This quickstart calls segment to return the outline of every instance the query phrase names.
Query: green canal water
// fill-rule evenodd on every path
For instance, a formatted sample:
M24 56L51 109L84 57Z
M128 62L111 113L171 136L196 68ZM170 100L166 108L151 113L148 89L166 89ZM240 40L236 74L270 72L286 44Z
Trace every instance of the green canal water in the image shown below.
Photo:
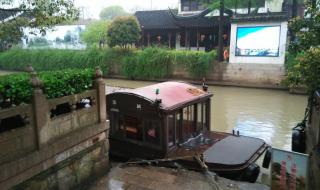
M211 107L212 111L211 128L213 130L225 132L232 132L232 129L239 130L241 135L256 137L263 139L274 147L289 150L291 150L291 130L296 124L302 120L307 102L307 96L290 94L286 91L272 90L245 88L213 86L209 86L209 90L214 94ZM106 79L106 84L110 86L133 88L154 84L153 82L136 81L112 79Z

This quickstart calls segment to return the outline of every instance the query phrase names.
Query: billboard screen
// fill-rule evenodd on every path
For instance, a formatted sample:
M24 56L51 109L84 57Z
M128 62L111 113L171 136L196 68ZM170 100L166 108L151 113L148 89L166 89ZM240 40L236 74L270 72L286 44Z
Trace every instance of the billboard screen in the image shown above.
M247 56L274 57L278 57L279 55L280 30L280 26L256 26L252 27L238 27L237 30L236 52L235 53L236 56Z

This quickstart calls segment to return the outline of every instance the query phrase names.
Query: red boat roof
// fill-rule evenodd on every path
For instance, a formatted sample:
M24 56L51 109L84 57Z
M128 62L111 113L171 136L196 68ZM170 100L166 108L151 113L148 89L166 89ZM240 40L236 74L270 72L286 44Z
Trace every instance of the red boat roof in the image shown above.
M134 89L130 89L120 90L110 94L118 93L125 94L131 94L148 100L154 103L156 99L161 99L160 107L165 110L172 110L181 106L188 103L198 100L211 97L214 94L206 92L199 88L189 84L182 82L162 82L164 83L159 83L152 85ZM156 95L157 88L160 94Z

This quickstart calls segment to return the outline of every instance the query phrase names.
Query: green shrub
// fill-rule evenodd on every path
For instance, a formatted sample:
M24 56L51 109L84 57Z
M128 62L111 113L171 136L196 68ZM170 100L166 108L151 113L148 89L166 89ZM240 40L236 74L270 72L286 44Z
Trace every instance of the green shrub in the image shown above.
M210 68L210 64L212 65L216 57L216 52L214 51L208 52L210 53L195 51L174 51L175 56L175 60L178 65L186 67L190 75L194 77L204 77L207 75Z
M209 53L193 51L180 51L170 50L158 48L147 48L142 51L137 51L129 56L124 58L122 64L122 69L123 75L129 78L152 79L159 78L168 77L172 75L172 69L174 65L181 67L185 67L190 74L194 77L205 77L208 73L210 66L213 62L216 57L216 53L213 51Z
M89 89L92 87L93 76L94 72L93 69L69 69L65 70L59 71L39 72L39 77L43 84L42 88L48 99L56 98L79 93ZM25 73L18 74L6 75L0 77L0 107L8 107L12 105L18 105L22 103L30 103L31 100L32 88L30 80L30 75Z
M320 76L319 78L320 70L320 48L309 48L311 49L307 51L298 55L296 59L297 63L288 71L286 80L287 82L289 87L292 87L300 85L305 85L307 88L310 94L312 94L315 90L319 90L320 88Z
M171 74L169 69L170 65L174 63L174 58L170 52L164 49L156 48L148 48L142 51L138 51L125 58L123 62L122 69L124 75L130 78L137 78L148 79L161 78L169 76Z
M111 52L106 53L106 51L96 49L82 50L71 50L49 49L13 49L6 52L0 53L0 69L7 70L16 70L21 71L25 69L30 63L36 71L47 71L78 68L93 68L99 65L105 74L109 71L106 63L111 53Z

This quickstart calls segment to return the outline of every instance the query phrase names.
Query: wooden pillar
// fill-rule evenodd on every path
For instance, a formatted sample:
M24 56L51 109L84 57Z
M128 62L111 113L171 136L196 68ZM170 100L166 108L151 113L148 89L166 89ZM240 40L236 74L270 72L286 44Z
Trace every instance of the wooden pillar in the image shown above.
M187 34L188 38L188 48L190 51L191 48L191 44L190 46L191 43L191 41L190 38L191 40L190 36L190 32L188 30Z
M148 33L147 36L147 46L150 47L150 33Z
M168 45L171 50L171 38L172 34L170 32L168 35Z
M200 36L198 29L197 31L197 49L199 52L199 34Z
M186 30L185 33L185 49L189 48L188 47L188 38L187 40L188 36L187 34L188 34Z
M223 34L224 28L223 30L224 24L223 22L224 18L224 1L222 0L220 0L220 5L219 22L219 26L218 43L218 61L223 61Z
M144 46L144 31L142 30L141 43L141 48L145 47Z
M175 40L175 49L180 49L181 45L181 37L180 32L176 32L175 35L176 35Z

